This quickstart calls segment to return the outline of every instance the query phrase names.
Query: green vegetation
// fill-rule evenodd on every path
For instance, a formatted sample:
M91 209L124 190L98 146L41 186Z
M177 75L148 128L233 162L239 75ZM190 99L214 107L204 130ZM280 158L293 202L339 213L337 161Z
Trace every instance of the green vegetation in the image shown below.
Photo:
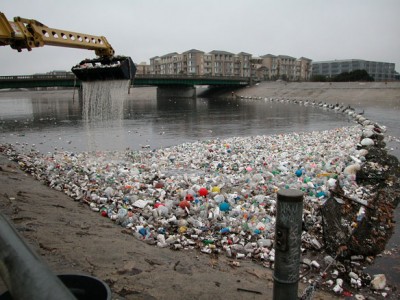
M374 81L374 78L368 74L369 73L365 70L356 70L354 71L341 73L333 77L332 78L321 75L314 75L310 80L310 81L317 82L324 82L328 81L337 82L344 82L365 81Z
M344 72L332 78L332 81L339 82L358 81L374 81L374 78L370 76L366 70L356 70L354 71L348 72Z
M327 81L327 77L322 75L313 75L310 80L310 81L315 82L325 82Z

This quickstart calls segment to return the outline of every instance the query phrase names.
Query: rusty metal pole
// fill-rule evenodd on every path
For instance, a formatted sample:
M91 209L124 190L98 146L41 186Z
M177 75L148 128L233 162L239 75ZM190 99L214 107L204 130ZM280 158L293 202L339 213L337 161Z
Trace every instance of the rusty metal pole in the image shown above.
M298 288L301 247L302 221L303 205L303 192L299 190L289 189L278 191L277 200L277 213L275 235L275 258L274 277L273 300L291 300L298 299Z
M0 212L0 275L7 286L12 299L37 299L43 300L52 299L69 300L76 299L72 293L67 288L51 271L40 259L38 255L31 250L23 240L16 230L6 218Z

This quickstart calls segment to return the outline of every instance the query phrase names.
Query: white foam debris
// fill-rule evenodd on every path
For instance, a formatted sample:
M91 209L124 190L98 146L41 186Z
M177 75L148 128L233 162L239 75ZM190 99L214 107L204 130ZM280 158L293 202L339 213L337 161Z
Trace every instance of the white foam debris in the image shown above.
M386 286L386 276L383 274L376 274L371 282L371 285L374 290L381 290L385 288Z

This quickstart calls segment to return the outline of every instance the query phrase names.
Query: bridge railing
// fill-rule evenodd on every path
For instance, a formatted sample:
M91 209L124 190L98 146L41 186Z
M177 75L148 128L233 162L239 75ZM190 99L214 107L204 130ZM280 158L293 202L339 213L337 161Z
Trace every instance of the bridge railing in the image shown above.
M221 79L230 80L241 81L245 81L249 80L249 77L245 77L230 75L208 75L186 74L137 74L136 73L135 78L142 79L152 78L157 79L183 79L181 80L188 79Z
M135 78L142 79L179 79L183 80L188 79L201 79L205 80L210 79L220 79L238 81L246 81L250 79L247 77L232 76L214 75L191 75L193 74L186 75L182 75L148 74L136 74ZM66 79L69 80L73 80L77 77L73 74L66 74L44 74L22 75L0 76L1 81L13 80L11 81L20 80L58 80L56 79L62 80Z
M250 83L250 78L246 77L228 76L193 75L171 75L149 74L137 74L132 82L133 85L138 86L190 86L201 85L224 86L244 86ZM16 88L61 87L77 87L81 86L81 83L73 73L66 72L65 74L44 74L24 75L0 76L0 89Z
M73 80L77 77L73 74L35 74L33 75L20 75L4 76L0 76L0 81L5 81L10 80L8 81L25 80L66 80Z

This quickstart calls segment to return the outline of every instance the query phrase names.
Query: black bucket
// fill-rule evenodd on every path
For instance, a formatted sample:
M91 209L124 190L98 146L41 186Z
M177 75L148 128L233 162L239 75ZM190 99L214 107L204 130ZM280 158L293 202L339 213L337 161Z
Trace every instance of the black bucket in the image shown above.
M76 275L67 274L63 275L59 275L57 276L62 282L70 291L74 295L77 300L111 300L112 293L108 285L102 281L94 277L85 275ZM0 295L0 300L13 300L11 295L8 291Z
M71 70L79 80L84 81L94 81L117 80L133 80L136 73L136 67L131 58L122 56L117 56L110 58L105 58L89 59L82 61L77 65L72 68Z

